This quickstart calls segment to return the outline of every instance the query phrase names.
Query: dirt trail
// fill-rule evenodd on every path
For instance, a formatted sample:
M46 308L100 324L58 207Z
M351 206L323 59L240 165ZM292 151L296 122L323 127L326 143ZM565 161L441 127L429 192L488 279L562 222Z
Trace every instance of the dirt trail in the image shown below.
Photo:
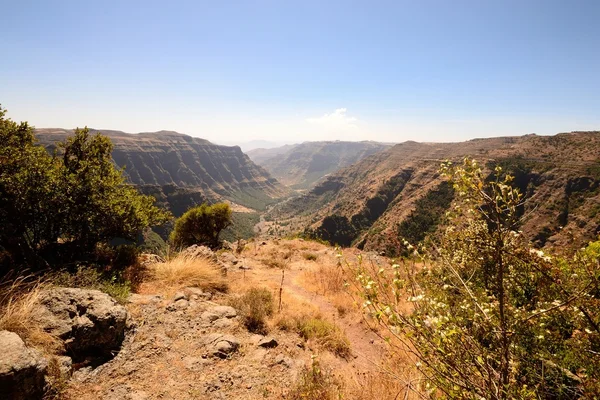
M317 271L320 265L324 263L333 265L337 262L333 251L322 245L316 245L319 249L319 259L315 262L294 258L286 265L283 286L284 296L290 295L302 302L309 303L319 310L322 315L342 329L348 338L350 342L354 358L347 363L353 368L364 370L375 365L379 365L382 360L385 350L385 344L380 337L366 326L360 312L353 312L340 318L337 308L328 297L308 288L306 282L305 273ZM252 269L246 272L248 279L278 290L281 284L282 270L266 267L260 261L260 255L256 254L245 258L245 263L252 265ZM348 294L348 305L352 304L352 300Z

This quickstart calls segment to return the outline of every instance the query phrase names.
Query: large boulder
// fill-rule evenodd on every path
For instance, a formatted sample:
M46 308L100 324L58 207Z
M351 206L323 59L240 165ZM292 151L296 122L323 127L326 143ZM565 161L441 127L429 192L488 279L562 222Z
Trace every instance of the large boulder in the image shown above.
M97 290L69 288L53 288L43 293L40 303L38 322L44 330L64 341L65 352L76 360L81 360L91 357L110 357L115 349L119 348L124 338L128 314L125 308L117 303L113 298L106 294Z
M31 399L40 399L43 397L45 385L45 377L48 365L47 362L38 351L28 348L20 337L16 333L5 331L0 331L0 399L22 400Z

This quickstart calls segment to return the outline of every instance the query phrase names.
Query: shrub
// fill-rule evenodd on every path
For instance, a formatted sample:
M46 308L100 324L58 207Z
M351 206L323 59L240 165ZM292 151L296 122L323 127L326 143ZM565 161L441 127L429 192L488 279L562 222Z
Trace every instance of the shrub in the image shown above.
M203 244L214 248L218 246L220 232L231 224L231 217L232 213L228 204L224 203L217 203L211 206L204 204L190 209L176 220L174 229L171 234L170 239L172 243L175 247L187 247L196 244Z
M301 371L298 383L289 394L287 398L294 400L302 400L306 399L317 400L337 400L343 398L343 386L339 379L336 378L329 369L323 369L320 364L316 356L312 356L311 367L305 366Z
M313 253L310 253L306 252L308 253L303 253L302 256L305 260L310 261L316 261L318 258L317 254Z
M600 370L596 353L600 346L600 299L598 287L598 260L600 256L600 243L593 243L571 260L558 259L531 248L514 229L518 224L519 207L522 201L520 192L510 186L511 178L497 168L493 180L487 181L478 163L466 158L461 166L444 165L441 172L450 179L460 200L450 216L453 224L449 225L436 248L436 260L428 260L421 269L408 268L404 272L398 264L373 273L359 264L355 272L365 306L376 320L418 360L417 367L423 374L428 388L446 398L458 399L561 398L597 398L600 393ZM412 307L403 309L401 300L408 297Z
M265 319L273 314L273 300L272 295L269 290L262 288L252 288L243 295L239 297L232 299L231 305L239 311L242 317L243 323L250 332L265 334L269 331Z

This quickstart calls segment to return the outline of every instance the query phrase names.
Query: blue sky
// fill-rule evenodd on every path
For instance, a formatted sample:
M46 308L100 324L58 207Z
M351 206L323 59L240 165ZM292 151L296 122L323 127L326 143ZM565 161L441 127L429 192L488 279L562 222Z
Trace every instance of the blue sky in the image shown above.
M402 141L457 141L476 137L600 129L600 1L509 0L503 1L276 1L57 1L0 0L0 102L14 120L27 120L38 127L90 127L130 131L175 130L219 142L233 143L259 139L284 142L331 139Z

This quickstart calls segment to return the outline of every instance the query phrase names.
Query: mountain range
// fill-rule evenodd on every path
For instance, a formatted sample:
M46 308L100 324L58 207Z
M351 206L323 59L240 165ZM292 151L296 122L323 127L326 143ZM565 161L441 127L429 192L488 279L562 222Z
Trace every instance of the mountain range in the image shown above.
M131 182L157 197L164 197L167 202L174 197L190 200L215 202L226 199L237 205L256 210L264 209L266 205L289 194L290 190L271 177L268 172L256 164L237 146L224 146L214 144L206 140L171 131L132 134L110 130L97 130L92 129L91 133L100 132L110 138L114 146L112 155L117 166L125 168L125 172ZM50 149L74 132L70 129L36 129L36 135L40 143Z
M318 141L267 149L255 149L247 152L248 156L255 162L263 167L274 177L282 183L294 189L308 189L325 176L342 168L350 165L368 156L389 148L392 145L370 141L353 142L345 141Z
M448 160L459 162L465 155L479 160L489 175L495 165L501 165L515 176L514 182L525 196L520 228L524 235L538 247L577 248L600 234L600 132L574 132L549 136L532 135L471 140L459 143L427 143L405 142L367 157L328 176L307 193L283 203L270 212L266 219L279 223L278 229L297 231L304 228L329 235L339 244L357 246L364 249L384 251L392 255L404 238L416 244L438 229L454 198L453 190L438 173L441 162Z

